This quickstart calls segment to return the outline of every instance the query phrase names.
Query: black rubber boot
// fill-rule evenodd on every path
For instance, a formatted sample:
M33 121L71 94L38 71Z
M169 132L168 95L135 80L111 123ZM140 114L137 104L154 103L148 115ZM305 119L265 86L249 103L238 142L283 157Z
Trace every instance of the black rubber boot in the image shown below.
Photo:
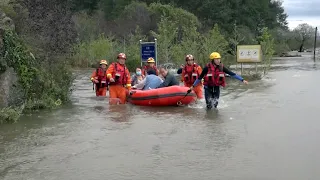
M213 102L214 109L215 108L217 108L218 104L218 99L214 99Z
M217 100L214 104L214 108L217 108L218 104L218 102Z
M212 103L213 99L212 101L211 97L207 103L207 109L212 109L213 105L212 107Z

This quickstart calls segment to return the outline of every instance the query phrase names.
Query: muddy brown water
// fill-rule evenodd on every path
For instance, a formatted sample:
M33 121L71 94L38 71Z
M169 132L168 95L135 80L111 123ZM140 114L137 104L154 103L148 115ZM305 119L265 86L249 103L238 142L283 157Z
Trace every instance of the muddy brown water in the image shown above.
M113 180L164 180L210 180L214 179L225 180L235 179L240 180L260 179L267 180L283 180L320 179L320 155L320 108L319 104L320 80L320 64L304 58L288 58L275 63L282 66L278 68L262 80L250 82L250 85L246 86L234 80L230 81L227 88L223 90L219 110L206 111L204 101L190 107L140 107L129 105L109 106L107 98L96 98L88 79L91 71L83 71L74 83L75 87L72 97L72 104L57 110L49 111L41 111L31 115L25 115L18 123L0 126L0 180L99 180L104 179Z

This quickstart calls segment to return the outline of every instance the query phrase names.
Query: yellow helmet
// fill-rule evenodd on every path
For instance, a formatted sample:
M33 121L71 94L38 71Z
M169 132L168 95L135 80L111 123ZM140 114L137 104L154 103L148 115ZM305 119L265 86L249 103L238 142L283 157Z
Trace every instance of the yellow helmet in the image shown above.
M100 63L101 66L103 64L108 65L108 62L105 60L101 60Z
M212 54L211 52L209 59L210 57L210 60L216 59L220 59L221 57L221 55L217 52L213 52Z
M148 57L147 63L155 63L155 62L154 58L150 57L149 59Z

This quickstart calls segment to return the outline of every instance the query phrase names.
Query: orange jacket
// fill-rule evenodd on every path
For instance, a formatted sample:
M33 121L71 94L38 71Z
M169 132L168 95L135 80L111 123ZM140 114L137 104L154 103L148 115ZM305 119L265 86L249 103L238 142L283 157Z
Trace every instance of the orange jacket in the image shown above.
M91 75L91 78L90 79L93 83L94 81L94 80L98 79L98 77L95 69Z
M102 76L102 74L97 74L101 71L97 70L101 68L96 68L98 69L95 69L91 75L90 81L91 79L91 81L98 80L99 80L99 76ZM106 74L105 75L106 77Z
M115 74L121 74L121 76L125 76L119 79L124 82L120 82L121 85L125 85L129 90L131 87L131 78L130 73L128 69L125 65L121 65L120 63L116 62L111 64L110 64L106 72L107 73L107 77L108 79L113 78L115 80L116 80L115 76L117 75ZM110 85L116 84L109 81L110 83Z
M202 71L201 65L200 67L198 64L196 68L195 66L197 74L197 78L201 75ZM186 64L184 68L182 68L181 81L182 82L184 82L184 78L186 73L185 71L185 67L187 66L191 66Z

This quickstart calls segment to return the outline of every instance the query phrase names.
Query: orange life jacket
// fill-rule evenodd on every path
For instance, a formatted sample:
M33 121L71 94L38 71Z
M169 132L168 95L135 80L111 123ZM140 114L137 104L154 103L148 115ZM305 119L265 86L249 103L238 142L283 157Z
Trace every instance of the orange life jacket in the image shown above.
M126 67L124 64L123 66L117 63L112 63L114 67L114 70L112 74L112 78L116 81L115 82L111 82L108 84L113 85L126 85L127 83L127 78Z
M108 80L106 74L106 70L105 70L100 67L96 69L96 77L97 75L96 79L100 82L98 83L96 83L97 89L105 87L109 86L108 85Z
M204 78L204 83L202 83L206 86L220 86L225 87L226 85L225 77L225 73L223 71L223 64L221 64L218 66L215 65L210 62L205 66L208 67L208 72L206 76Z
M197 69L199 65L198 65L194 63L193 65L188 65L187 63L183 69L184 77L183 82L184 80L185 84L192 85L195 81L200 75L200 73L199 75Z
M148 71L152 69L155 70L157 76L158 74L158 70L156 66L151 67L149 66L144 66L143 69L143 73L141 73L145 76L146 76Z

